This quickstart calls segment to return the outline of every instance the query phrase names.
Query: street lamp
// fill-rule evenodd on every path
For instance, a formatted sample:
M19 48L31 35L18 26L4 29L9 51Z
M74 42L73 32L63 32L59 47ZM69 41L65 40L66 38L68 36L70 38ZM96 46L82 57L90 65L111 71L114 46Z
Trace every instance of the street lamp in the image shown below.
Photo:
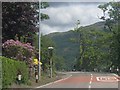
M48 47L50 59L50 76L52 79L52 61L53 51L53 47Z

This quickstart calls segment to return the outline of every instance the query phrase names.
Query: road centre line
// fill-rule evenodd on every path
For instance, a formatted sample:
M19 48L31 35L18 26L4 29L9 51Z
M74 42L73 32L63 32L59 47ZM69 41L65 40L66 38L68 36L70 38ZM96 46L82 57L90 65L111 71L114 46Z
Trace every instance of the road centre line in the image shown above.
M88 86L89 90L91 89L91 84L93 79L93 75L91 73L91 78L89 84L89 88Z
M90 85L92 82L93 81L90 81Z
M91 85L89 85L88 89L89 87L89 90L91 89Z
M91 73L91 78L90 82L92 82L93 78L93 75Z
M47 84L36 87L37 88L41 88L49 85L54 84L61 81L65 80L71 77L73 75L71 75L66 78L61 79L53 82L51 82Z

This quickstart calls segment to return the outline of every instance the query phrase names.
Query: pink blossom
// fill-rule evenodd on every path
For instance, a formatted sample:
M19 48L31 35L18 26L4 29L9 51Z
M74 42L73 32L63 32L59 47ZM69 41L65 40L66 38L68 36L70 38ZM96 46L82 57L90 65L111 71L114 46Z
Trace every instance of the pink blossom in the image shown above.
M16 40L17 41L10 39L12 40L8 40L2 44L3 49L7 52L6 55L6 56L9 55L11 55L7 57L9 57L12 58L10 57L18 59L25 60L28 62L30 60L31 62L33 55L34 57L35 48L36 47L34 47L29 43L21 43L20 41ZM26 52L27 50L27 54ZM12 53L13 51L13 55ZM17 50L14 50L15 49Z

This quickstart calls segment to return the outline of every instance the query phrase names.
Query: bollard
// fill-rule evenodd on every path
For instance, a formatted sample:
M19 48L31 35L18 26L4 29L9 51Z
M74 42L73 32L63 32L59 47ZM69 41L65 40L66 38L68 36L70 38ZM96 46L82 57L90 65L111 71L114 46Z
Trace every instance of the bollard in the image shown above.
M21 83L21 79L22 75L18 75L18 80L19 86Z
M118 75L119 75L119 69L118 66L116 70Z
M39 66L35 65L35 75L36 83L38 83L38 78L39 80L38 75L38 67Z
M112 72L112 68L110 66L110 74Z
M17 76L19 86L21 84L22 74L21 76L21 71L19 69Z
M38 72L35 72L36 83L38 83L38 78L39 80L38 76Z

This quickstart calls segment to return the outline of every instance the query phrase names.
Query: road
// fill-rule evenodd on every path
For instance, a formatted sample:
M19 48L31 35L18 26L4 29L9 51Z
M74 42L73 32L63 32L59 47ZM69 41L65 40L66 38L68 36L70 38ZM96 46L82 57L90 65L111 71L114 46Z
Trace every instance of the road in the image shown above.
M63 79L59 80L55 82L50 83L42 86L36 87L39 88L87 88L87 90L91 90L95 88L109 88L113 89L116 88L116 90L119 90L118 87L120 88L119 81L118 77L111 73L112 74L108 73L102 73L86 72L67 72L66 75L67 73L67 77Z

